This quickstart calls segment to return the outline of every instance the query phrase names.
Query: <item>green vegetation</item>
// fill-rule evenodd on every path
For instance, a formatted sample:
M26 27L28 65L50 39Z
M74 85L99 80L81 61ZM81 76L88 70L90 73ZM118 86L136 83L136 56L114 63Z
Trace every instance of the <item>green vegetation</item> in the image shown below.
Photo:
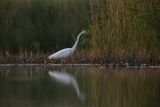
M111 0L92 0L91 2L90 0L91 8L92 24L90 25L90 29L92 34L91 41L92 59L94 58L98 60L104 60L104 58L106 62L114 61L117 62L123 61L122 62L138 63L147 62L158 62L160 57L160 11L160 1L158 0L115 0L117 1Z
M26 52L33 51L34 51L38 49L41 49L37 51L48 52L52 50L55 51L65 47L68 46L68 47L72 45L78 33L85 28L86 29L88 25L88 22L86 18L86 13L84 12L87 6L86 1L82 0L78 2L74 0L64 0L63 2L58 0L20 0L22 1L16 0L1 0L0 5L0 23L1 21L0 28L0 49L4 51L6 51L6 50L10 52L15 53L22 51L28 51ZM36 44L38 44L38 48L37 46Z
M47 0L1 0L0 3L0 63L17 62L17 60L21 60L23 62L27 62L26 60L30 60L28 62L34 62L34 60L42 60L37 62L43 62L43 61L49 53L51 53L63 48L72 46L78 33L82 30L90 29L89 30L90 33L89 38L81 39L79 48L80 52L76 54L69 60L91 62L104 62L109 63L114 62L119 63L123 62L136 63L159 63L160 57L160 1L158 0L114 0Z

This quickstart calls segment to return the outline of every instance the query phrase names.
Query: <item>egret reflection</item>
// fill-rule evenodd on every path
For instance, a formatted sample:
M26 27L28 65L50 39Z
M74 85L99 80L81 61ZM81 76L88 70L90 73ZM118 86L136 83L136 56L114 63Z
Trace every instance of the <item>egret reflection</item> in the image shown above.
M75 90L79 99L84 101L85 99L85 95L84 94L80 92L79 86L77 82L77 81L74 76L70 75L69 73L57 71L49 71L49 73L48 73L51 77L52 78L56 80L56 81L65 85L68 85L73 86L73 87Z

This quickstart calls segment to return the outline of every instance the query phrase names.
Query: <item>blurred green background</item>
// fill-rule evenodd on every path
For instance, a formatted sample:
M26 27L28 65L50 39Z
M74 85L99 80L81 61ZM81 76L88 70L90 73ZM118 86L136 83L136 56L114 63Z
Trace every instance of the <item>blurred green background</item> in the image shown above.
M87 0L0 0L0 50L2 51L6 51L6 50L12 53L16 53L20 51L34 51L39 50L43 52L54 51L65 47L69 47L73 45L76 38L78 34L81 30L85 30L88 29L89 21L89 7L89 3L87 3Z

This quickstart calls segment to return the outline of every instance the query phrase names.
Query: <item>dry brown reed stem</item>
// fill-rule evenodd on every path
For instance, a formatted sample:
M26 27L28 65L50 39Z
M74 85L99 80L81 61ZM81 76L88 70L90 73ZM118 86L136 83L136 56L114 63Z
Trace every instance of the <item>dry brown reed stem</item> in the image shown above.
M110 55L115 56L111 60L115 61L115 60L128 62L129 60L132 62L146 62L150 60L150 59L159 58L158 55L160 52L160 44L158 35L160 34L158 30L158 23L156 22L160 21L160 13L157 12L160 10L160 2L157 0L129 0L125 1L121 0L90 0L92 23L90 27L91 35L91 43L92 49L91 54L92 58L98 59L99 58L103 60L104 56L109 56L106 60L110 60L109 59Z

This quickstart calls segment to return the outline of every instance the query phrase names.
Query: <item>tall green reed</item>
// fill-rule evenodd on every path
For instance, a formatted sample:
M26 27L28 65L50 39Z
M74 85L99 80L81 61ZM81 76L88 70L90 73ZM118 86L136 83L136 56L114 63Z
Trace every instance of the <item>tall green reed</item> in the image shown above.
M160 7L160 2L157 0L129 0L125 1L119 0L90 0L92 23L90 26L91 36L91 47L92 45L91 57L97 59L104 59L108 61L123 62L145 62L150 60L151 59L157 58L158 59L160 51L159 52L160 47L159 40L159 29L160 15L158 11L159 11Z

